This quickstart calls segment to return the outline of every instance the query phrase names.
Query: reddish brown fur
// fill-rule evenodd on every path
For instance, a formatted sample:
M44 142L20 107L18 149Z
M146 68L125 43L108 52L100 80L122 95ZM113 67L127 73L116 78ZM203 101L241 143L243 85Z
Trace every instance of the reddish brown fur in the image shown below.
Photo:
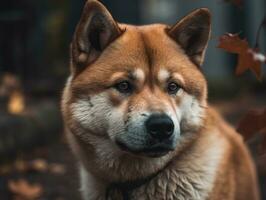
M223 161L221 162L220 169L217 176L215 184L215 188L211 195L210 195L209 199L213 200L226 199L242 200L255 199L260 199L259 197L257 180L256 171L254 166L250 159L250 155L244 144L242 137L231 128L214 110L210 109L209 112L209 117L212 126L218 126L220 133L220 137L225 137L228 142L230 146L227 150L227 153L224 157Z
M166 25L157 25L137 27L125 25L121 25L121 29L126 29L125 33L106 49L100 57L95 63L76 76L72 86L72 91L76 92L85 93L82 91L90 91L90 94L99 93L114 84L116 80L112 81L110 79L110 74L114 74L118 72L132 72L136 67L142 69L147 77L145 85L150 86L148 90L155 91L154 85L160 86L158 82L154 83L154 75L157 74L159 69L163 68L167 69L171 72L177 72L183 76L185 81L186 81L182 87L187 92L196 96L201 101L205 100L207 93L205 86L206 83L204 78L200 71L190 61L188 57L184 55L184 51L169 39L165 33ZM167 97L164 93L157 92L158 100ZM117 103L119 102L114 94L110 94L111 98ZM143 98L138 93L138 99ZM129 58L127 59L116 59L118 58ZM123 48L123 52L119 50ZM155 43L151 41L157 41ZM103 66L100 68L97 66Z
M79 24L72 46L73 57L72 64L72 75L73 79L66 88L64 93L62 105L65 123L67 124L67 129L74 133L68 133L69 140L74 151L78 157L89 171L107 182L118 181L123 181L129 179L141 178L157 171L163 167L159 166L154 166L148 171L135 170L142 168L137 166L133 166L132 163L139 163L144 158L132 157L125 155L121 156L119 166L112 169L112 171L105 171L97 165L97 156L95 152L94 146L87 142L76 133L83 133L82 127L73 119L73 114L70 108L72 103L85 96L89 100L90 96L104 92L107 92L111 105L121 109L124 113L128 113L134 110L145 110L159 112L164 111L167 106L174 108L180 106L182 95L173 99L165 91L163 84L158 80L157 76L160 69L165 69L172 73L176 72L182 76L184 83L179 82L184 92L196 98L200 105L206 110L206 114L200 127L188 127L197 132L175 151L169 154L172 164L167 167L153 182L144 186L148 192L143 194L148 195L143 199L154 198L149 192L151 188L156 187L156 181L168 181L167 177L182 165L187 164L189 167L195 160L186 160L187 155L196 155L196 152L205 152L208 148L212 146L211 142L224 145L223 155L216 168L217 172L215 176L214 186L206 199L213 200L258 200L259 198L256 175L254 167L248 151L240 136L211 108L207 105L207 85L204 76L195 64L182 48L167 34L168 26L159 24L146 26L135 26L119 24L120 36L111 42L97 58L89 63L83 52L78 51L75 43L81 30ZM119 80L130 79L131 76L132 82L136 81L136 91L128 98L122 96L115 91L109 89ZM137 67L145 73L145 81L142 83L138 82L132 78L132 74ZM96 134L90 129L92 136L104 140L109 138L102 133ZM161 199L166 198L159 195L156 197ZM125 114L124 119L126 122L128 115ZM77 70L81 65L85 65ZM85 23L83 20L80 24Z

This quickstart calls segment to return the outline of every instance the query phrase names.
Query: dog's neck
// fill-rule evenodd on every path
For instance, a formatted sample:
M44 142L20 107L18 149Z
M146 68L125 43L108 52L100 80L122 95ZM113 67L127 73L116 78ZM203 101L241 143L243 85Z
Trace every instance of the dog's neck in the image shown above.
M215 142L211 134L216 134L212 133L204 138L205 142L211 144L209 149L207 150L203 147L200 141L196 142L193 147L173 161L170 165L163 169L162 171L146 181L132 191L132 196L131 200L134 200L136 196L138 200L145 199L155 199L153 198L162 199L205 199L212 189L215 179L216 170L221 156L224 156L223 146L227 144L222 141ZM107 189L110 184L96 177L89 172L85 168L81 166L81 182L83 195L85 200L106 200L105 194ZM121 190L117 190L111 192L111 199L122 199Z
M142 187L147 185L154 179L162 172L172 163L170 162L162 169L153 174L150 175L146 177L129 181L117 182L113 182L106 185L107 184L99 183L97 185L97 180L90 174L87 172L85 168L81 165L81 184L82 186L87 185L87 187L89 183L89 187L85 188L82 187L81 190L83 191L84 199L92 200L95 199L103 199L107 200L112 199L131 200L132 198L132 193ZM101 186L105 185L105 191L105 192L103 192L104 188L104 187L99 187L102 189L96 188L92 189L91 181L94 180L94 185L96 182L96 186L103 185ZM95 192L86 192L89 188ZM102 194L105 193L105 198Z
M112 192L116 191L120 192L123 200L131 200L131 195L134 191L143 186L149 184L149 182L159 174L162 170L159 171L147 177L130 181L120 182L116 182L112 183L107 187L105 195L105 199L108 200L111 195L112 197Z
M110 183L106 190L105 197L106 200L108 200L111 195L112 190L113 191L117 191L120 192L123 200L131 200L131 194L136 190L141 187L145 185L148 185L150 181L151 181L154 179L170 165L171 165L172 162L170 161L171 162L167 163L165 167L150 175L142 178L129 181L117 182Z

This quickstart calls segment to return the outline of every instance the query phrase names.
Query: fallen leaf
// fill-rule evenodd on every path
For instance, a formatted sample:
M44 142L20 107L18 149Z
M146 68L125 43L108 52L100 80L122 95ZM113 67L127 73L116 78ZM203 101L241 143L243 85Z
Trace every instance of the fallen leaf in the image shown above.
M266 109L262 110L252 110L247 113L240 121L238 125L237 131L243 136L245 140L248 140L261 131L266 128Z
M228 52L238 54L238 63L236 69L236 75L240 75L244 73L245 71L250 70L255 74L257 79L261 81L262 73L262 69L261 71L262 64L266 62L266 58L265 55L261 54L258 49L256 49L250 48L248 43L246 39L241 39L238 34L234 34L228 33L219 38L219 42L218 47L219 48L223 49Z
M18 159L17 159L14 164L14 168L18 171L20 172L24 172L28 170L28 165L24 160Z
M27 181L23 179L18 179L20 180L9 180L8 185L9 190L14 194L15 194L17 198L15 199L35 200L39 197L40 197L43 192L43 189L41 185L37 184L31 184L27 182Z
M7 164L5 165L1 165L0 168L0 175L4 175L9 174L12 170L12 166Z
M8 103L8 111L12 114L19 114L23 112L25 108L25 102L24 97L21 91L15 91L11 94L10 99Z
M65 174L66 170L64 166L62 164L52 163L54 164L50 164L49 168L50 172L56 174L60 175Z
M256 154L255 158L257 166L258 171L260 175L266 175L266 108L263 110L252 110L247 113L240 121L237 130L244 138L246 141L254 138L255 140L258 139L256 143L257 154Z
M41 159L38 159L31 161L30 166L31 164L31 168L35 170L40 172L44 172L48 170L48 164L45 160Z

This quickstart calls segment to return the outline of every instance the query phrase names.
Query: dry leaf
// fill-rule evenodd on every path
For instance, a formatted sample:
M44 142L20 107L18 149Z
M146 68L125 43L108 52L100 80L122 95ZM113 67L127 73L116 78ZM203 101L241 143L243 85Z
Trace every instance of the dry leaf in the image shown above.
M22 179L18 179L20 180L9 180L8 185L9 190L14 194L16 195L17 199L30 200L34 200L41 196L42 192L43 194L43 189L41 185L35 184L29 184L26 180Z
M6 73L0 76L0 98L1 96L5 96L9 97L13 91L21 91L21 83L18 78L18 77L12 74Z
M44 172L48 170L48 164L45 160L41 159L37 159L32 161L31 162L31 168L37 171Z
M261 80L262 76L262 71L261 67L262 63L259 59L256 59L256 55L258 54L259 56L259 53L252 49L247 49L246 51L239 54L238 59L238 64L236 70L236 75L240 75L242 74L249 69L255 74L257 79L260 80Z
M238 34L234 34L229 33L222 35L219 39L219 43L218 48L221 48L231 53L235 53L239 54L239 53L244 51L249 48L249 47L248 43L246 39L240 39L239 35Z
M241 39L238 34L232 34L228 33L220 37L219 42L218 48L224 49L226 51L232 53L238 54L238 63L236 69L236 75L240 75L242 74L249 69L255 74L257 79L261 80L262 74L262 69L261 71L262 64L266 62L266 58L265 55L261 54L258 49L254 49L250 48L246 39Z
M8 111L12 114L19 114L23 112L25 108L25 102L24 97L21 91L15 91L11 94L10 99L8 103Z
M51 173L58 174L58 175L65 174L66 170L64 166L61 164L53 163L55 164L50 164L49 168Z
M1 165L0 168L0 176L3 175L9 174L12 170L12 166L10 165Z
M256 161L259 173L260 174L266 175L266 109L262 110L253 110L248 112L242 119L239 123L237 131L241 133L245 140L247 140L258 137L260 140L256 147L258 151L257 152Z
M18 159L17 159L14 164L14 168L18 171L20 172L24 172L28 170L28 165L24 160Z
M240 121L238 125L237 131L243 136L245 140L247 140L253 137L253 136L261 131L266 128L266 109L262 110L252 110L247 113Z

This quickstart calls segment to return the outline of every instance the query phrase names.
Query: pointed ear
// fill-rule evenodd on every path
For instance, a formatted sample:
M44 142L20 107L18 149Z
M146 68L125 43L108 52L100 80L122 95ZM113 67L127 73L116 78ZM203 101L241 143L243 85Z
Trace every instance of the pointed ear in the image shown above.
M76 68L80 69L74 69L78 71L87 66L96 60L100 55L105 48L118 37L122 34L122 32L107 9L98 1L94 0L91 0L86 2L81 18L77 26L72 43L72 61Z
M174 25L174 26L167 30L168 35L178 43L185 50L186 54L190 57L193 62L199 66L201 66L203 62L206 48L210 37L210 30L211 18L209 10L205 8L201 8L203 9L198 9L186 16L181 20Z

